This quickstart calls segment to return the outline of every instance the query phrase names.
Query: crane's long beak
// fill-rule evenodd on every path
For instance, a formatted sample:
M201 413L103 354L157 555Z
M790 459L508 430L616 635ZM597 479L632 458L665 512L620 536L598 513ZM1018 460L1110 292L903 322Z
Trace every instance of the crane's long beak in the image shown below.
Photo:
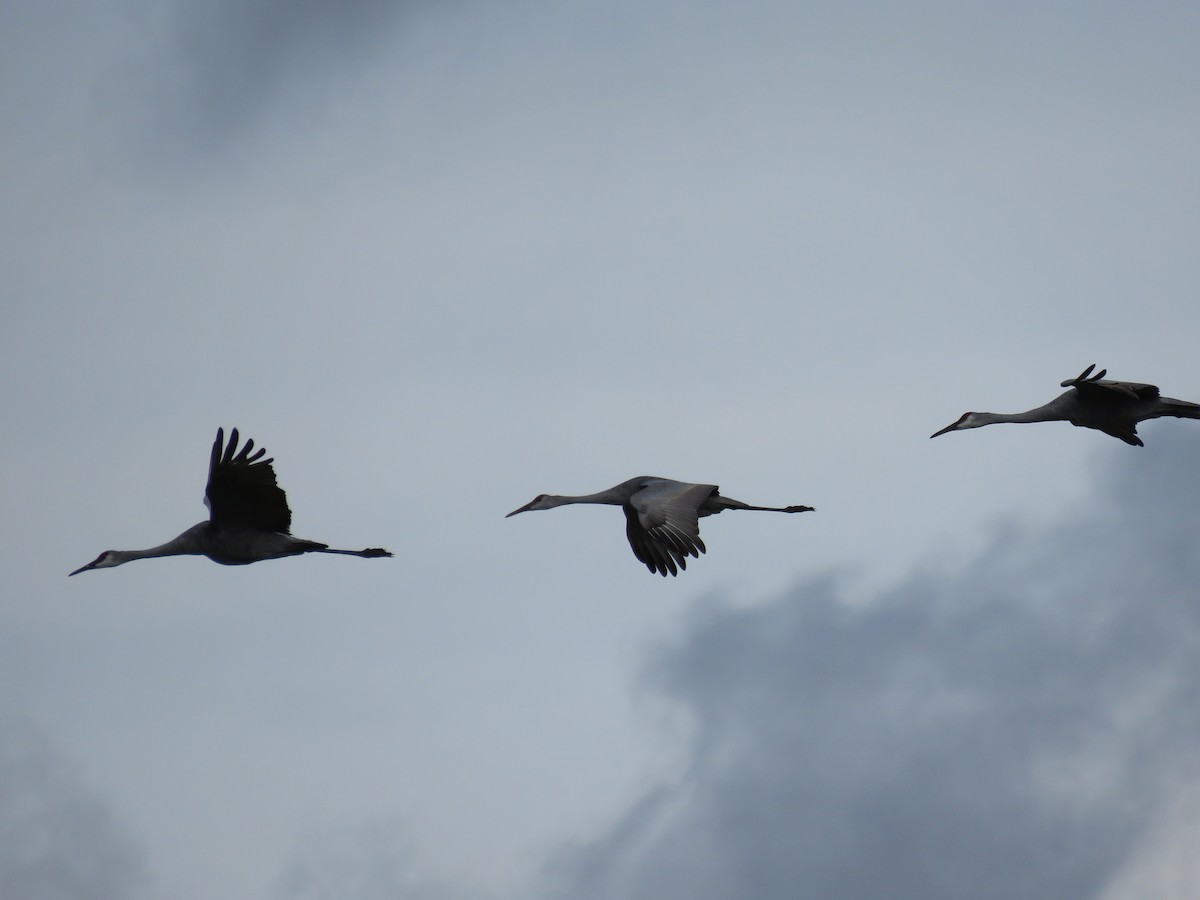
M69 573L69 577L94 568L95 566L95 561L92 562Z
M957 429L959 422L957 421L936 432L929 437L933 438Z
M507 514L505 518L511 517L519 513L529 510L533 503L531 502Z

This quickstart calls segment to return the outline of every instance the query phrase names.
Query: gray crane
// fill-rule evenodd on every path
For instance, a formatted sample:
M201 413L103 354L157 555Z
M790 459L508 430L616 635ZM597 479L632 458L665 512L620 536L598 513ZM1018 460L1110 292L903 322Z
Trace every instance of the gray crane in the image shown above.
M1200 405L1161 396L1157 386L1137 383L1102 380L1107 371L1102 369L1093 376L1094 363L1075 378L1062 382L1060 386L1072 388L1046 404L1022 413L1002 414L982 412L967 412L952 424L934 433L931 438L953 431L963 430L998 423L1018 423L1052 421L1067 421L1074 425L1099 430L1134 446L1144 446L1136 431L1137 424L1144 420L1167 416L1200 419Z
M698 518L717 514L727 509L771 511L790 513L813 511L809 506L768 507L751 505L720 495L716 485L689 483L642 475L597 493L579 496L539 495L529 503L510 513L506 517L527 511L549 509L571 504L603 504L621 506L626 516L626 533L635 557L653 573L676 576L680 569L686 569L687 556L698 558L706 549L699 535Z
M252 454L254 442L249 439L238 453L238 430L232 428L229 441L225 446L223 429L219 428L212 448L205 502L210 512L209 520L193 526L169 542L146 550L105 550L94 561L68 574L73 576L87 570L114 567L133 560L178 555L202 555L222 565L239 565L313 552L349 555L367 558L390 557L394 555L385 549L371 548L359 551L331 549L326 544L297 538L290 535L291 512L287 504L285 492L277 484L271 458L261 459L265 452L262 448Z

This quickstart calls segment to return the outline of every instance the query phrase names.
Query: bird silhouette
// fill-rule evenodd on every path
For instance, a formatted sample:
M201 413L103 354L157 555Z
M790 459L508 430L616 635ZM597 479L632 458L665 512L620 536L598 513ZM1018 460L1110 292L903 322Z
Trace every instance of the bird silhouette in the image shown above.
M808 506L768 507L751 505L720 495L716 485L690 483L642 475L595 494L577 496L539 495L529 503L510 513L506 517L527 511L549 509L572 504L601 504L621 506L626 516L626 534L635 557L653 573L676 576L680 569L686 569L687 556L696 558L707 549L699 535L698 519L730 509L770 511L789 513L814 511Z
M73 576L88 570L114 567L138 559L183 555L202 555L222 565L239 565L311 552L349 555L369 558L393 556L388 550L373 548L357 551L332 549L326 544L294 537L290 534L291 514L284 491L277 485L271 459L262 459L266 451L261 448L252 453L254 442L248 439L239 453L237 428L231 430L229 442L225 446L223 429L219 428L212 447L205 502L210 512L209 520L193 526L169 542L144 550L106 550L93 561L69 574Z
M1062 382L1060 386L1071 388L1045 405L1021 413L1003 414L980 412L965 412L957 421L933 434L931 438L953 431L963 430L998 423L1020 423L1054 421L1067 421L1074 425L1099 430L1134 446L1144 446L1136 431L1137 423L1150 419L1169 416L1183 418L1200 419L1200 405L1161 396L1157 386L1138 383L1104 380L1105 369L1093 375L1094 363L1076 377Z

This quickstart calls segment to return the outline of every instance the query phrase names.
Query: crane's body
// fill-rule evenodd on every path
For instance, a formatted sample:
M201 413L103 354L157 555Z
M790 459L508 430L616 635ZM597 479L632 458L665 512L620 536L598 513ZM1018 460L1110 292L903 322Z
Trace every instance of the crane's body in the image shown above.
M1093 364L1077 377L1063 382L1061 386L1071 388L1045 405L1024 412L1008 414L980 412L966 412L954 423L934 433L931 438L953 431L974 428L997 423L1020 423L1054 421L1066 421L1074 425L1098 430L1134 446L1144 446L1137 434L1137 424L1148 419L1167 417L1200 419L1200 404L1160 396L1159 388L1153 385L1129 382L1102 380L1106 369L1092 376Z
M87 570L114 567L133 560L180 555L202 555L222 565L239 565L313 552L358 556L366 558L391 557L391 553L378 547L357 551L333 549L322 543L295 537L290 534L291 512L287 504L285 492L277 485L271 459L262 459L264 448L252 454L254 442L249 439L238 453L238 429L231 430L229 442L225 445L223 429L219 428L212 448L205 502L210 511L210 520L196 524L168 542L145 550L109 550L102 553L92 562L70 573L74 575Z
M527 511L549 509L572 504L599 504L620 506L625 513L627 537L634 554L652 572L675 576L680 569L686 569L686 557L698 558L707 549L699 535L698 519L732 509L785 512L790 513L813 511L811 506L770 507L751 505L720 495L717 485L689 483L651 476L639 476L595 494L572 496L540 495L528 504L510 513L506 517Z

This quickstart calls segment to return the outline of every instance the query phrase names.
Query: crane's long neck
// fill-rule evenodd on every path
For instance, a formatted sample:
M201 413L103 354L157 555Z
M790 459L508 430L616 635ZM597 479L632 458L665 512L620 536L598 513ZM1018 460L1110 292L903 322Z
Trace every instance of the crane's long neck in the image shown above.
M1056 400L1042 406L1022 412L1014 413L991 413L983 412L973 414L980 425L986 425L1000 423L1027 423L1064 420L1065 416L1060 404Z
M134 560L182 555L203 555L204 550L197 536L197 531L205 527L208 523L202 523L189 529L166 543L150 548L138 550L115 550L110 552L113 562L109 565L118 565Z
M551 508L574 504L588 504L623 505L627 497L614 487L604 491L586 495L569 496L557 495L546 495L546 508Z

